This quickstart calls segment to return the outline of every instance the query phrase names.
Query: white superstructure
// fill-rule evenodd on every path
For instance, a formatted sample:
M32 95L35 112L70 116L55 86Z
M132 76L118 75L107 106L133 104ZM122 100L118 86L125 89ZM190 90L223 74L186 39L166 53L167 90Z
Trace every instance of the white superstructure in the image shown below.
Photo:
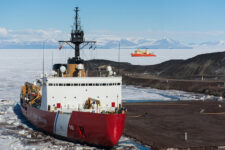
M45 77L43 86L42 91L42 99L40 109L43 110L53 111L62 110L65 112L69 112L75 110L85 111L84 106L86 102L89 98L99 100L100 102L100 106L98 106L98 109L105 110L111 110L117 108L121 105L121 97L122 77L80 77L76 78L72 77Z

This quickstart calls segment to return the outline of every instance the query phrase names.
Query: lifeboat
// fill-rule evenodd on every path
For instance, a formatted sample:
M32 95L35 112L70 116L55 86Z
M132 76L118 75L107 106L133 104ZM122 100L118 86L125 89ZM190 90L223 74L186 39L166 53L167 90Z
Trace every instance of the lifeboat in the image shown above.
M131 53L131 56L134 57L154 57L157 56L153 53L150 53L148 49L147 49L143 51L142 51L139 49L137 50L133 53Z

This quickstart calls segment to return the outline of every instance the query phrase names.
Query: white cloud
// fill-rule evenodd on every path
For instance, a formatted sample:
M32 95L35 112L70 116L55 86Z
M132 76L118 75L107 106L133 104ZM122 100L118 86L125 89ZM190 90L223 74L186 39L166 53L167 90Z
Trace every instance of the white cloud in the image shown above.
M3 41L19 43L26 42L38 42L47 41L56 43L59 40L65 40L69 39L69 34L67 34L59 30L53 29L44 29L46 30L41 29L33 30L35 29L17 30L7 30L4 28L0 28L0 40Z
M5 28L0 27L0 36L7 36L8 32Z
M38 42L43 41L58 42L56 41L60 40L68 39L68 34L61 32L63 31L53 29L49 29L45 30L41 29L36 30L32 29L29 29L25 30L12 32L10 32L10 35L12 39L18 39L22 42L26 41L31 42Z

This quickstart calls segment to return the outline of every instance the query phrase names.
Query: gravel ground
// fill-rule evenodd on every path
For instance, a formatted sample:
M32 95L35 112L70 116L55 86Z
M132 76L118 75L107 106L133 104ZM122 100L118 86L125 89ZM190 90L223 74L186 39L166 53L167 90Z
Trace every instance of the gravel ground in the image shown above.
M134 103L126 103L122 104L128 109L126 124L125 127L124 134L137 140L140 141L144 144L152 146L152 149L175 148L184 148L193 147L193 149L201 147L205 149L211 148L214 149L214 146L221 146L225 145L225 102L213 101L212 99L207 101L178 101L156 102ZM185 142L185 132L187 132L187 139Z

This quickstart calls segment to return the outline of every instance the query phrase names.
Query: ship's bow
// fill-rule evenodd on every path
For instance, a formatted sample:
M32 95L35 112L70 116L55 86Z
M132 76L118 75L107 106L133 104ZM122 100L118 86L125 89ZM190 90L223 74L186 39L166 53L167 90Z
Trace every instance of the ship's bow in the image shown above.
M101 114L91 113L77 112L73 112L69 123L68 133L68 137L78 140L96 145L100 145L106 147L112 147L117 144L123 132L125 121L126 114Z

